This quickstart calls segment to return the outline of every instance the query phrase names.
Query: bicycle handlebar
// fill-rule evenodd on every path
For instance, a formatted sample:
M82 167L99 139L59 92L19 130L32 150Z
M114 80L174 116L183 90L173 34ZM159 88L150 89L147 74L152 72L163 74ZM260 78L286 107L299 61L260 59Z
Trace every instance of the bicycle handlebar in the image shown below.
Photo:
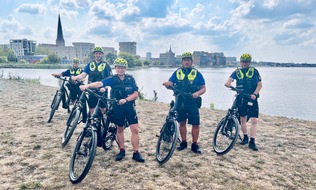
M119 103L119 100L110 98L107 98L102 95L97 94L95 91L96 90L92 90L88 88L84 90L90 94L94 95L95 97L104 101L112 102L117 103Z
M192 94L190 93L184 92L178 89L173 86L170 86L166 88L175 91L173 92L178 92L180 94L185 96L192 97Z
M236 87L230 86L230 88L229 86L230 90L235 91L238 93L236 94L241 94L245 96L249 96L250 98L250 94L246 93L244 93L242 89L237 89Z

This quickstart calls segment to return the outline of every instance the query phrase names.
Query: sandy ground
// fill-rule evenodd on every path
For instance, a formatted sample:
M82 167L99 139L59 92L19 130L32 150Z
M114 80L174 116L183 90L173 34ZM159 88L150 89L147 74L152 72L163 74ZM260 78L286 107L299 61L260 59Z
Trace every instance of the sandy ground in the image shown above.
M80 184L74 185L69 181L68 174L70 157L75 144L76 137L81 127L77 127L76 132L66 147L61 148L61 138L68 115L67 111L62 109L57 110L52 123L46 123L50 112L50 103L57 88L9 80L0 79L0 127L1 131L0 146L0 189L153 189L181 189L185 190L190 189L289 189L316 189L316 122L263 115L260 116L260 125L258 133L257 144L260 150L256 152L238 144L227 154L223 156L217 156L212 149L212 139L217 122L225 115L224 111L201 108L201 130L199 142L203 150L203 155L196 155L189 149L180 152L176 150L170 160L161 166L155 161L156 134L158 134L168 110L168 104L146 101L137 101L137 108L140 124L140 151L145 159L146 163L137 163L132 160L132 147L130 143L130 129L125 130L127 155L124 160L118 162L114 160L118 150L116 144L112 150L105 152L99 147L91 169L87 176ZM191 135L189 134L189 143L191 143ZM188 127L189 132L192 127Z

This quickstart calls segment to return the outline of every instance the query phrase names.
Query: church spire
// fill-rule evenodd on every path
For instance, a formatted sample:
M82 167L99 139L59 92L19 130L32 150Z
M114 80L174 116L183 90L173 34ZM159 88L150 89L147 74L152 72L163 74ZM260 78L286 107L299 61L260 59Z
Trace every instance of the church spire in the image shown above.
M56 45L59 46L65 46L65 42L63 36L62 26L61 24L60 13L58 16L58 23L57 34Z

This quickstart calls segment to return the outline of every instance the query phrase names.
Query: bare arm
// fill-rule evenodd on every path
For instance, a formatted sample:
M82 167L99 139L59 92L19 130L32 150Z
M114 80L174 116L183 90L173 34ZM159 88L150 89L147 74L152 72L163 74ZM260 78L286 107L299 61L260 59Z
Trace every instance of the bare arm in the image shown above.
M200 86L200 90L197 91L192 94L193 99L194 98L197 98L206 92L206 86L204 85L202 86Z
M80 87L79 87L81 91L83 91L88 88L92 88L93 89L103 87L103 83L99 81L85 85L80 85Z
M83 72L79 75L70 77L72 78L70 79L75 81L76 80L80 80L84 79L87 75L87 73Z
M231 87L231 83L233 82L233 78L229 77L231 78L228 78L225 84L226 87L229 88Z
M119 101L119 105L122 105L130 101L131 101L135 100L138 96L139 95L138 91L134 91L133 94L132 94L126 98L124 99L120 99Z

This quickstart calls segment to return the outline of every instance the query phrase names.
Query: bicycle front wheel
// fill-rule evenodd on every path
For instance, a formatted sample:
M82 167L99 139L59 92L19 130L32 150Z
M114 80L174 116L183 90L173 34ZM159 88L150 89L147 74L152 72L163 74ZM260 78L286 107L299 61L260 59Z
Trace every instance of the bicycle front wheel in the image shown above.
M62 146L65 146L69 141L75 129L78 124L81 113L80 108L76 107L74 107L67 121L65 130L63 134L62 141Z
M235 117L228 118L224 117L218 124L214 134L213 141L213 150L218 154L225 154L229 152L232 149L236 142L239 134L239 123L237 118Z
M177 141L178 143L179 131L179 127L178 122L174 120L171 120L169 121L163 125L163 127L160 132L160 137L159 135L158 141L156 147L156 159L159 164L163 164L168 161L171 157L176 147Z
M51 105L51 110L50 115L48 119L48 123L49 123L51 122L56 110L57 110L59 106L61 101L61 97L60 93L56 92L58 93L56 94Z
M85 177L88 173L90 169L94 159L96 153L97 141L97 136L96 131L92 130L91 126L87 127L89 128L84 128L78 139L76 146L74 150L70 161L69 176L71 182L75 184L81 182Z

